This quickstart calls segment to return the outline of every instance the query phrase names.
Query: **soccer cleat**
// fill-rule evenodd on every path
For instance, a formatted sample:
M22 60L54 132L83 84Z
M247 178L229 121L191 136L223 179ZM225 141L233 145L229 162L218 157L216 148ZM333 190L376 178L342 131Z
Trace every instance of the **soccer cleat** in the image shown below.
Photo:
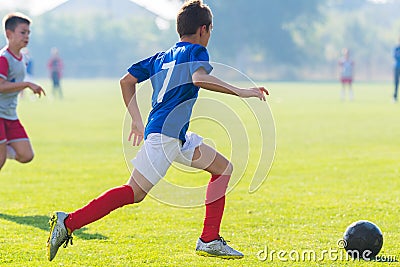
M52 261L56 255L58 250L60 246L64 243L64 247L65 249L70 241L72 246L72 235L68 231L63 221L68 217L68 214L63 212L55 212L52 217L49 221L50 227L50 232L49 237L47 243L47 251L48 261Z
M216 257L227 259L239 259L244 257L244 255L240 252L227 245L226 241L221 237L219 238L221 239L214 240L210 242L206 243L204 242L199 238L196 245L196 254L201 255L199 256Z

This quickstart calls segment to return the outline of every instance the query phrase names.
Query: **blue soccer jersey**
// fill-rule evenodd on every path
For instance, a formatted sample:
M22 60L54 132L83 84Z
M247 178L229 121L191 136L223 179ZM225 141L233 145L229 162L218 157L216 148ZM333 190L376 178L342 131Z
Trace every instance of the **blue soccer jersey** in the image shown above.
M394 51L395 64L395 68L396 68L400 69L400 46L399 46L395 48Z
M193 106L198 96L199 87L195 86L192 81L192 74L200 68L204 68L207 73L212 72L212 67L209 63L209 56L206 48L200 45L186 42L179 42L167 51L158 53L131 66L127 71L132 75L137 78L139 83L144 81L150 79L153 88L152 101L152 109L149 115L145 131L145 139L151 133L161 133L174 138L177 138L185 142L185 135L188 128Z

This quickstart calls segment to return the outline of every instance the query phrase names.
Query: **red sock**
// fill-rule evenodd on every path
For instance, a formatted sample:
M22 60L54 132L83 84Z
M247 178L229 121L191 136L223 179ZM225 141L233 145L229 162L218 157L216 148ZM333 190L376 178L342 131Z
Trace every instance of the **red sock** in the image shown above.
M200 238L201 238L203 242L209 242L220 238L219 234L221 222L224 210L225 202L225 194L228 184L231 175L213 175L208 185L206 195L206 202L205 200L206 208L203 231Z
M134 193L132 189L129 185L124 185L119 187L113 188L105 192L97 198L93 200L85 206L69 214L69 215L65 221L65 225L71 232L97 220L107 215L112 211L125 205L134 203Z

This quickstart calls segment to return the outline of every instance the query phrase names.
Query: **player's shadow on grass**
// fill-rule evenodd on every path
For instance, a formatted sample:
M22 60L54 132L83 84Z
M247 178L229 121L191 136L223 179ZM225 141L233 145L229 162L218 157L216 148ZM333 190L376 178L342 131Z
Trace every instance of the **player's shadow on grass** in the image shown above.
M49 231L49 223L48 225L49 217L47 216L38 215L30 216L21 216L2 214L0 212L0 219L2 219L10 221L17 223L21 225L26 225L35 227L45 231ZM109 239L105 236L100 234L95 234L85 233L86 228L81 228L81 229L74 231L74 235L82 239L88 240L93 239Z

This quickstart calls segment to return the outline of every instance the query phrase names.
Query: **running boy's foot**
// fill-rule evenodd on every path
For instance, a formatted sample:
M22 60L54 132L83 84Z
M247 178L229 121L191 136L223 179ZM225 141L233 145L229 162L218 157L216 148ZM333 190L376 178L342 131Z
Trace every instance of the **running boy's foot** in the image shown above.
M221 238L207 243L204 242L199 238L196 245L196 254L203 256L213 257L217 257L227 259L239 259L245 256L240 252L230 247L222 237Z
M49 222L50 226L50 232L49 237L47 243L47 252L48 260L51 261L54 259L60 246L64 243L64 249L68 244L69 241L72 246L72 235L70 234L65 226L64 221L68 216L68 214L63 212L55 212Z

